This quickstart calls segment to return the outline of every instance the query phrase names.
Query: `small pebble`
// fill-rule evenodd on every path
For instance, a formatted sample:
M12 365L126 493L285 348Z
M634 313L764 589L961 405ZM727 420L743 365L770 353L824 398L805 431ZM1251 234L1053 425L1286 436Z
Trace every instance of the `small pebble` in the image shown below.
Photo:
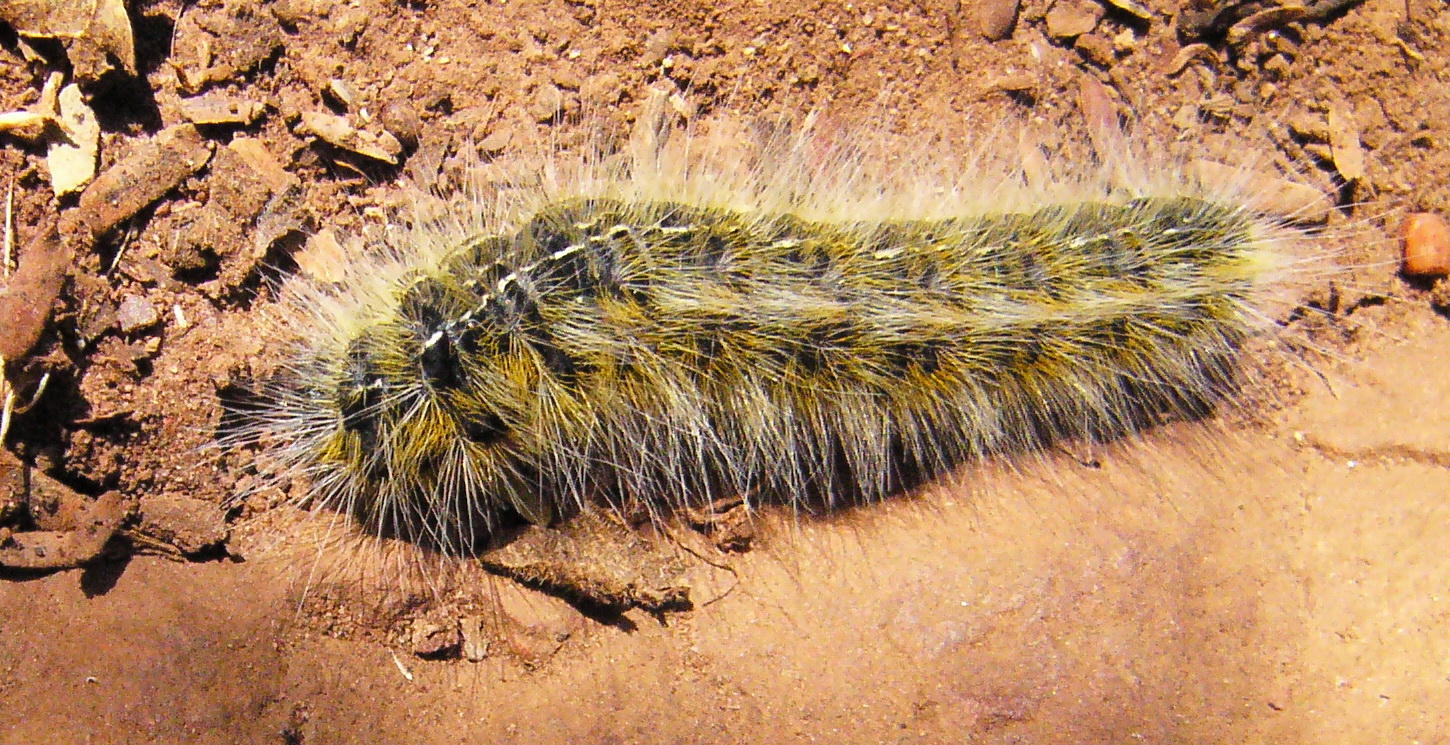
M978 0L976 8L976 18L980 32L985 39L993 41L1002 40L1010 37L1014 28L1020 4L1018 0Z
M1406 220L1404 230L1404 258L1403 269L1406 274L1414 276L1442 276L1450 274L1450 224L1434 213L1413 213Z
M149 327L159 322L159 314L154 305L144 297L129 294L121 303L116 313L116 319L122 331L128 333Z
M347 81L340 78L331 78L324 90L325 94L348 110L356 110L359 95L354 86Z
M405 145L412 147L417 145L423 129L423 123L417 112L407 101L396 100L385 104L379 113L379 120L384 129L390 133Z
M1105 13L1103 7L1095 3L1079 2L1068 2L1055 5L1045 18L1049 35L1058 39L1068 39L1092 32Z

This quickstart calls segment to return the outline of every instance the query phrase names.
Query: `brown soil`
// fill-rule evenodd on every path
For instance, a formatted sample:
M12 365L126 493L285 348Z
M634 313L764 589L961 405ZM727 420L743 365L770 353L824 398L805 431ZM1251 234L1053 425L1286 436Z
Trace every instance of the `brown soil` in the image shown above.
M102 169L121 163L105 189L166 190L130 215L51 197L42 147L7 139L0 163L15 179L17 246L67 213L103 237L62 225L76 258L49 329L27 359L12 360L7 373L25 391L53 372L39 406L17 418L6 447L88 501L108 492L136 502L139 513L101 559L75 571L5 573L0 588L0 742L1041 742L1438 742L1450 739L1450 472L1450 328L1426 286L1398 277L1393 230L1407 210L1450 210L1450 9L1420 0L1370 0L1246 40L1209 34L1206 51L1175 70L1183 46L1170 2L1151 0L1146 21L1116 2L1027 0L1006 41L983 40L972 3L528 0L500 3L280 0L263 3L159 0L131 6L142 80L112 74L86 86L102 124ZM676 91L702 115L724 109L791 115L815 109L953 136L982 121L1049 128L1081 121L1082 80L1099 81L1136 138L1180 143L1232 163L1248 152L1336 196L1333 225L1353 224L1364 239L1323 303L1332 316L1311 372L1286 371L1274 384L1292 402L1252 422L1178 425L1106 451L971 468L917 497L822 519L758 516L751 551L725 554L697 536L626 536L664 557L695 599L691 612L591 614L469 567L417 567L414 553L346 538L310 540L321 527L265 492L224 510L246 479L246 456L217 459L202 451L222 417L217 394L272 351L252 330L263 265L289 266L301 242L328 229L347 248L370 227L370 208L395 206L400 179L438 169L464 140L505 151L523 141L577 135L579 110L626 122L651 86ZM395 167L300 134L306 112L343 115L368 134L393 133L406 149ZM50 62L24 63L14 35L0 32L0 110L29 106L62 50L39 43ZM184 121L182 101L200 90L264 104L254 122L157 134ZM1336 177L1347 165L1343 121L1367 153L1366 175L1347 186ZM1076 42L1051 36L1052 27L1108 9ZM13 517L0 493L0 531Z

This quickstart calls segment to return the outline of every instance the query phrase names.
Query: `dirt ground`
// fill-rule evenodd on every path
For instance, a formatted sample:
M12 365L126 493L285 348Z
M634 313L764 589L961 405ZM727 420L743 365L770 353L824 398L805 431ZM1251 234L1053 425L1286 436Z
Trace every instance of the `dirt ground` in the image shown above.
M46 392L15 423L4 446L85 504L114 493L135 510L102 558L80 569L0 574L0 745L57 742L599 742L1111 742L1434 743L1450 738L1450 334L1444 288L1399 276L1396 232L1406 212L1450 210L1450 7L1428 0L1315 3L1296 21L1266 3L1217 3L1221 18L1163 0L1028 0L987 39L989 11L967 0L631 2L613 0L158 2L130 4L139 74L113 71L81 86L100 123L100 184L122 195L105 203L52 195L44 145L10 134L0 139L0 171L12 182L20 264L29 236L69 214L63 237L74 254L64 291L38 345L6 372L27 394L48 371ZM502 154L527 141L577 137L584 111L626 127L653 87L693 117L727 110L793 117L815 109L908 132L964 137L982 122L1045 131L1080 124L1102 94L1135 138L1294 175L1335 200L1330 229L1356 237L1321 309L1331 317L1310 365L1268 381L1286 403L1261 414L1175 425L1097 453L1057 453L969 467L916 496L823 518L757 515L751 551L722 553L704 539L648 537L691 589L692 611L588 615L553 597L465 566L435 567L412 552L332 533L266 491L234 504L248 488L247 457L205 451L221 420L219 396L273 351L254 331L265 266L297 269L302 246L333 241L350 250L399 199L399 183L457 167L463 142ZM0 111L35 105L48 71L68 69L59 41L35 42L35 60L12 31L0 30ZM188 127L200 96L222 101L232 120ZM0 529L27 528L5 510L0 493Z

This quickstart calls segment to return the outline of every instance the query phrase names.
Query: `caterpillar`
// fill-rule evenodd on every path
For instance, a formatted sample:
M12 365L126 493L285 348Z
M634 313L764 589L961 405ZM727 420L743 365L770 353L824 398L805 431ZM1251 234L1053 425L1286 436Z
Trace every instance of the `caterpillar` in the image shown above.
M1064 439L1113 439L1167 419L1203 416L1234 397L1244 379L1246 343L1272 325L1271 305L1304 264L1302 233L1253 207L1241 190L1168 173L1126 177L1122 158L1107 158L1067 180L1033 184L1012 167L967 166L933 154L893 161L806 129L747 147L735 136L678 135L662 144L556 157L531 171L454 191L394 229L377 253L349 260L338 283L293 280L278 305L276 333L289 342L288 362L267 383L229 444L280 442L278 471L307 479L314 502L354 517L369 530L458 554L475 550L510 522L549 523L593 503L646 505L654 513L731 496L826 507L875 501L971 459L1038 449Z

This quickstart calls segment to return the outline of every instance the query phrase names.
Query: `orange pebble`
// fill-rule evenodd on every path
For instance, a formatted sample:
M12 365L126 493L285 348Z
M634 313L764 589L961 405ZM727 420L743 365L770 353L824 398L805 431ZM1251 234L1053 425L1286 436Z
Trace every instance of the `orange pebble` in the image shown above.
M1434 213L1415 213L1408 216L1404 228L1404 249L1403 270L1407 275L1429 276L1450 274L1450 224Z

